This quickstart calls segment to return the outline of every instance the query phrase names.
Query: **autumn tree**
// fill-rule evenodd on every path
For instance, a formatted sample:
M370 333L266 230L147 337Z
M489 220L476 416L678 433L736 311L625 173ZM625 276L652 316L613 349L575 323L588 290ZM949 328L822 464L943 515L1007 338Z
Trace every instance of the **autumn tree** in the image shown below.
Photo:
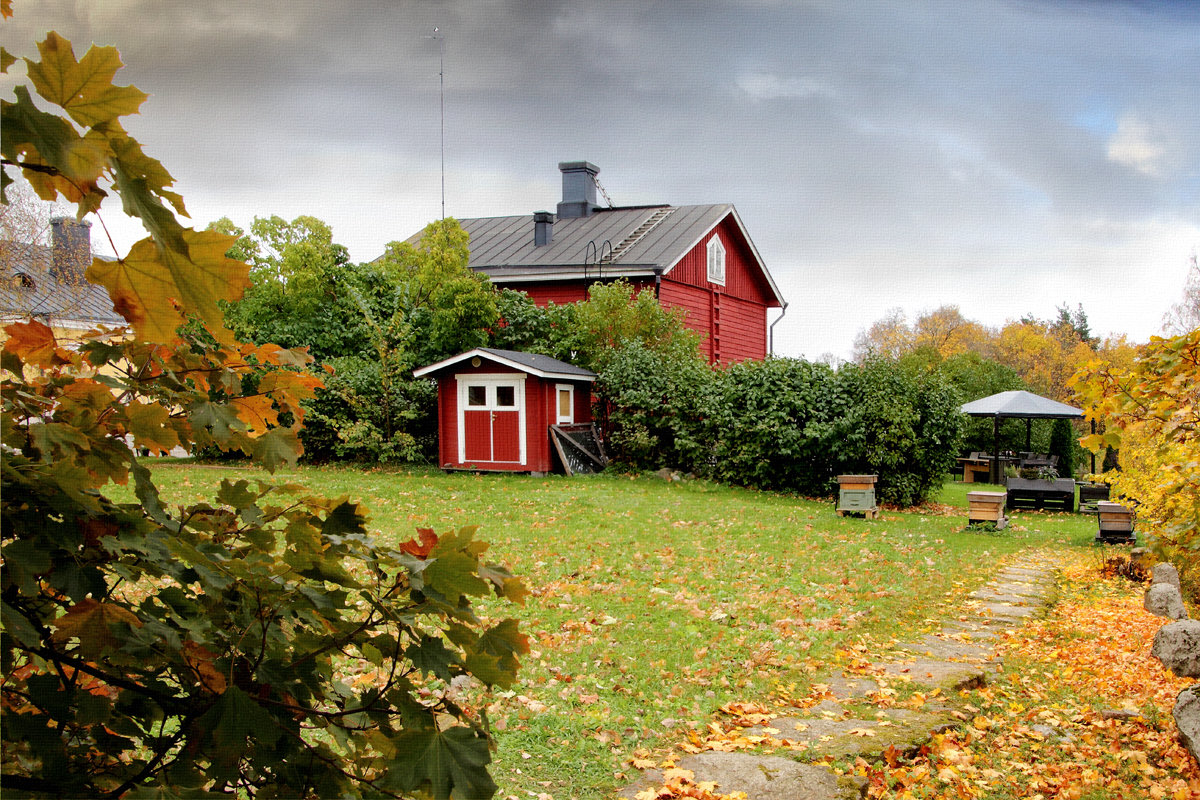
M1088 418L1104 424L1104 432L1083 439L1089 449L1120 448L1122 470L1104 474L1119 495L1137 502L1140 525L1167 556L1182 563L1193 587L1200 586L1196 553L1200 540L1200 328L1174 338L1152 338L1127 368L1098 358L1088 363L1072 380L1072 386L1084 403Z
M980 352L990 333L979 323L966 319L957 305L947 305L919 315L913 327L912 349L929 349L937 353L944 359L967 352Z
M95 331L76 350L63 347L49 327L35 320L7 325L0 357L3 570L0 574L0 703L4 709L2 784L5 796L90 797L160 796L316 797L491 796L488 731L464 683L508 686L527 645L512 620L483 622L471 602L487 592L519 600L525 590L503 569L482 561L484 548L470 528L387 547L371 537L364 509L351 500L316 498L299 486L224 479L210 502L175 507L161 498L138 451L209 445L248 452L270 470L297 459L304 406L318 386L305 350L238 342L217 304L236 300L248 283L249 266L226 255L237 240L223 233L183 228L184 204L168 172L126 133L120 118L136 112L146 95L112 81L122 62L112 47L93 47L77 60L69 41L49 32L0 112L5 189L17 171L47 200L64 197L84 216L95 214L104 196L115 193L151 234L115 261L93 261L86 277L104 286L129 326L119 337ZM112 485L132 483L136 502L110 500ZM5 71L16 61L0 51Z
M1164 330L1171 334L1178 335L1200 328L1200 262L1194 252L1190 259L1189 268L1186 276L1181 299L1171 307L1164 319Z
M903 310L897 307L889 310L884 316L856 336L852 353L852 359L859 364L872 357L897 359L914 348L914 335Z

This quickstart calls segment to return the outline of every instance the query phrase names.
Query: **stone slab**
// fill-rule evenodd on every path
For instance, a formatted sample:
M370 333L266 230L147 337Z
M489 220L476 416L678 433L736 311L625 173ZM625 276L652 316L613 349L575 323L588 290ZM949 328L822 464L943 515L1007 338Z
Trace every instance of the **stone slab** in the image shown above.
M775 756L755 756L742 753L708 752L685 757L678 762L677 767L693 771L696 781L714 781L720 793L744 792L748 800L849 800L862 797L866 787L865 781L856 781L840 778L827 769ZM661 785L663 772L650 769L639 782L618 792L617 797L632 800L639 791Z
M915 642L898 644L898 649L915 655L952 661L965 660L975 662L990 660L994 655L994 647L989 643L985 644L974 641L968 641L948 635L930 634Z
M999 593L1021 596L1038 600L1043 600L1047 590L1044 585L1017 581L998 581L989 584L990 590Z
M1040 606L1024 605L1019 606L1005 603L980 603L977 613L996 618L1004 618L1015 621L1021 621L1034 615L1039 611Z
M943 715L900 708L889 708L870 718L856 717L833 719L805 715L780 717L764 725L746 729L746 735L766 735L806 744L805 757L832 755L836 757L875 756L892 747L903 753L912 752L926 742L933 731L942 729L947 724Z
M1032 594L1018 594L998 592L989 588L985 588L974 592L969 595L972 599L988 602L1001 603L1012 605L1040 605L1040 596Z
M976 665L960 662L953 662L922 657L909 661L881 665L886 676L893 679L909 680L914 683L933 688L940 688L947 692L981 687L987 684L985 671Z

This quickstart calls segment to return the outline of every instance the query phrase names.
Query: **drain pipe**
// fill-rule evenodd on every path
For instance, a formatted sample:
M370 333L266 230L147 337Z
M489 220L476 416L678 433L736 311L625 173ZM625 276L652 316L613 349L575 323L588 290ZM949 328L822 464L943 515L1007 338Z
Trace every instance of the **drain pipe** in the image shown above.
M655 296L656 300L660 298L660 295L663 271L661 267L657 267L654 269L655 279Z
M781 314L775 321L771 323L768 330L769 344L768 355L774 356L774 327L785 317L788 306L787 302L783 300L781 307Z

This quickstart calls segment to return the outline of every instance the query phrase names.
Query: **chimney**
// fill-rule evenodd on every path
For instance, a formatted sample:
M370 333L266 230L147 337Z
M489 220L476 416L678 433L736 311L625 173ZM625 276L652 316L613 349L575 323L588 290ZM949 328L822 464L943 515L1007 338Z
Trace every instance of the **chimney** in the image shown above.
M553 226L555 221L553 213L545 211L541 211L533 213L534 223L534 243L535 247L539 247L547 245L551 243L553 239Z
M563 199L557 206L557 214L559 219L584 217L601 207L597 204L597 192L596 177L599 171L598 167L586 161L577 162L562 162L558 165L562 175Z
M82 282L85 271L92 261L90 238L91 223L70 217L56 217L51 219L51 250L52 256L50 274L58 282L68 284Z

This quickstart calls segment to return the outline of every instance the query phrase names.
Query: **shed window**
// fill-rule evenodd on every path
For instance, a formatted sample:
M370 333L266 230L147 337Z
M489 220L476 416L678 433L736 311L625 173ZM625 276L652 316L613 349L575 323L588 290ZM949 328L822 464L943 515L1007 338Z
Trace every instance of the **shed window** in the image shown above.
M556 384L557 423L562 424L569 424L574 422L574 387L568 384Z
M515 386L505 386L501 385L496 387L496 403L497 407L515 407Z
M482 407L487 405L487 387L483 385L470 385L467 390L468 396L468 406L477 406Z
M707 248L707 277L710 282L720 285L725 285L725 273L726 251L724 246L720 239L719 234L715 234L709 242Z

